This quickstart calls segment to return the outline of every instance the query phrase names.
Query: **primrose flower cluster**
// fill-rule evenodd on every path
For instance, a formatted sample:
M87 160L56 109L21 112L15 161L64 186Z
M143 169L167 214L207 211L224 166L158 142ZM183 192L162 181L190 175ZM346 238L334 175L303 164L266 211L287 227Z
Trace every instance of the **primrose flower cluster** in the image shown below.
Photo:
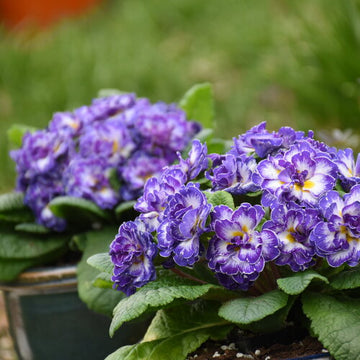
M11 156L16 163L17 175L17 190L25 193L25 202L33 211L39 224L60 232L66 228L66 221L53 215L48 206L49 202L56 197L66 195L90 200L103 209L113 209L119 202L136 199L140 195L147 178L159 173L162 168L176 160L176 151L182 151L200 129L200 124L186 120L185 112L172 104L158 103L152 104L148 99L138 98L133 94L123 94L94 99L91 105L78 108L71 112L59 112L55 114L46 129L24 134L22 148L11 152Z
M135 208L140 214L136 219L122 224L110 247L110 253L114 268L113 278L114 287L129 295L156 278L155 264L162 260L162 265L167 268L191 268L198 263L205 265L221 285L232 290L248 290L259 277L269 262L278 266L286 266L293 272L303 271L324 261L334 268L344 264L355 266L360 262L360 154L355 161L352 149L338 150L315 140L311 131L306 134L285 126L276 132L267 131L265 121L234 139L231 149L226 154L208 153L207 146L194 139L188 158L183 159L180 154L178 164L164 167L160 174L147 180L142 196L138 198ZM211 200L220 190L231 201L215 202Z

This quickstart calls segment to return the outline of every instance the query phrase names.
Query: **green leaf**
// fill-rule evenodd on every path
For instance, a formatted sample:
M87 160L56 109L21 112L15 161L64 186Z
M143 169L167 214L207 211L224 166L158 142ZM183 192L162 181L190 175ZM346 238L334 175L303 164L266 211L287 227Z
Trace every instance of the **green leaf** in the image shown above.
M44 255L37 257L30 258L24 259L8 259L0 258L0 281L7 282L15 280L18 275L25 270L32 267L42 265L49 263L58 259L65 254L68 249L67 247L62 247Z
M360 268L356 267L358 268L353 268L349 270L344 271L334 276L330 284L332 287L338 290L352 289L360 287Z
M156 346L163 341L159 340L157 341L142 343L140 343L133 345L124 346L108 356L107 356L105 360L151 360L151 354ZM184 360L183 356L180 360Z
M47 234L51 233L51 230L48 228L44 226L40 225L36 223L21 223L17 225L16 224L15 229L16 231L20 231L33 234Z
M277 280L278 285L281 290L290 295L297 295L303 292L310 284L314 280L319 280L329 284L329 280L325 277L312 270L307 270L303 272L299 272L295 273L290 276L285 278L281 278Z
M159 310L155 316L146 333L143 340L145 342L165 338L179 334L179 329L187 331L191 329L209 328L215 326L231 325L228 322L218 316L218 311L220 303L216 301L198 300L194 302L163 310Z
M360 326L360 303L358 299L352 299L344 297L340 298L333 297L319 293L304 293L302 297L303 303L303 309L308 318L311 320L311 328L324 346L329 350L332 356L338 360L360 360L360 344L359 340Z
M24 204L24 194L20 192L9 192L11 193L7 193L0 195L0 212L15 211L22 209L27 207Z
M136 201L126 201L128 202L123 202L115 208L115 214L118 216L120 216L123 212L128 211L133 209L135 204L136 204Z
M13 228L2 227L0 234L0 281L10 281L15 279L23 270L36 265L43 265L59 258L68 250L68 245L70 240L70 236L65 234L57 234L53 233L45 234L33 234L15 231Z
M15 280L18 275L26 269L31 267L39 262L37 258L29 259L4 259L0 258L0 281L7 282L9 282Z
M13 223L32 221L34 217L31 211L24 203L24 197L23 193L17 192L12 192L0 195L0 221L3 221Z
M196 134L195 138L199 140L202 144L203 143L209 140L213 135L214 131L215 130L207 128L203 128L200 132ZM191 147L192 144L189 144L189 147L185 150L187 150L186 152L190 151ZM210 151L207 152L210 153Z
M170 309L158 311L141 343L121 348L117 351L106 358L106 360L184 360L189 353L196 350L200 345L210 338L215 339L222 339L226 337L227 333L231 330L232 326L216 315L218 304L201 302L193 305L182 306Z
M86 246L86 233L78 233L74 235L73 235L71 239L70 246L74 251L80 251L82 254L85 250Z
M109 220L109 214L105 211L100 208L94 203L90 201L85 199L67 196L60 196L53 199L48 205L54 215L66 219L69 224L79 225L85 222L87 223L102 220Z
M22 209L24 210L14 211L10 211L6 213L0 213L0 222L3 222L11 224L15 224L34 221L34 217L32 213L31 213L29 209Z
M206 190L205 194L209 203L213 205L214 207L218 205L225 205L232 209L236 208L235 207L234 201L232 195L229 193L225 191L207 192Z
M110 274L103 272L99 274L98 274L93 282L93 286L100 288L108 289L112 289L113 288L113 284L112 277Z
M90 256L87 260L87 263L91 266L102 272L109 273L107 274L111 274L113 273L114 265L111 260L110 256L108 252L104 253L101 253Z
M251 323L246 325L242 324L237 324L239 328L244 330L248 330L255 333L272 333L276 331L280 330L284 328L288 325L287 318L290 311L297 297L290 297L288 302L286 306L278 310L274 313L265 317L262 319Z
M141 288L134 294L120 301L118 305L114 308L113 319L110 328L110 335L112 336L117 329L125 322L136 318L146 312L153 311L171 303L177 299L194 300L204 295L212 288L216 288L220 286L209 284L200 284L191 280L184 278L178 276L169 271L164 270L159 272L158 279L155 281L149 283Z
M46 235L39 235L29 234L12 231L6 231L4 230L0 232L0 258L9 259L26 259L35 258L60 249L66 247L70 240L70 236L65 234L57 234L53 233Z
M229 321L240 324L248 324L262 319L274 313L287 305L288 295L279 290L274 290L257 297L248 297L231 300L225 303L220 307L219 314L220 316Z
M15 147L20 148L22 145L22 140L24 135L28 132L32 133L36 131L38 129L37 128L25 125L15 124L8 129L7 134L10 143L12 143Z
M208 83L194 85L191 89L189 89L186 93L182 99L179 103L179 106L186 112L188 120L189 119L198 121L202 124L203 128L214 128L214 104L212 86Z
M117 229L113 227L107 227L100 230L88 232L84 252L81 261L79 262L77 271L78 277L78 291L80 299L91 309L99 313L106 315L110 317L116 304L126 295L120 292L107 287L103 288L95 287L94 283L99 275L99 270L87 264L87 259L91 256L100 252L108 251L110 244ZM107 255L107 259L109 259L109 255Z
M261 195L262 193L262 191L258 191L256 192L251 192L246 194L246 196L251 197L257 197Z
M230 150L231 147L233 143L234 142L222 139L211 139L211 140L207 142L208 155L209 154L214 153L223 154ZM196 137L198 138L198 134Z

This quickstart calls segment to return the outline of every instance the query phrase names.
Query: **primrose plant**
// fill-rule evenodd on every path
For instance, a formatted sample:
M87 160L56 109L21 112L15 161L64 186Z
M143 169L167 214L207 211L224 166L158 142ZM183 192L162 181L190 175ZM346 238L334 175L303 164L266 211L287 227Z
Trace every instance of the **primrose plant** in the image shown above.
M109 356L107 360L126 359L184 359L208 338L223 339L234 326L254 332L270 332L289 325L307 327L317 337L336 359L359 359L360 347L357 337L360 330L360 184L360 157L355 161L352 149L338 150L314 139L313 132L303 133L286 126L275 132L268 131L264 122L234 139L230 149L222 153L210 153L206 144L194 139L187 158L180 155L176 164L164 167L160 174L147 180L144 191L135 204L138 215L135 219L122 223L110 247L110 254L96 254L87 261L101 271L94 284L98 286L110 286L128 295L114 308L111 335L125 322L154 311L157 311L141 343L123 347Z
M185 150L191 143L192 138L202 130L201 122L188 120L197 113L191 110L198 103L196 94L205 94L205 103L210 101L211 87L207 84L200 84L189 90L180 104L154 103L145 98L138 98L135 94L117 92L94 99L90 105L82 106L72 111L56 112L45 129L31 129L19 126L10 130L10 137L19 147L9 153L16 164L17 178L16 191L0 196L0 281L13 281L22 270L36 265L51 263L75 249L85 251L88 235L93 231L98 234L98 248L93 247L94 253L108 249L106 229L113 233L124 213L142 193L146 180L160 173L162 168L177 160L177 153ZM208 115L199 116L201 121L205 121Z

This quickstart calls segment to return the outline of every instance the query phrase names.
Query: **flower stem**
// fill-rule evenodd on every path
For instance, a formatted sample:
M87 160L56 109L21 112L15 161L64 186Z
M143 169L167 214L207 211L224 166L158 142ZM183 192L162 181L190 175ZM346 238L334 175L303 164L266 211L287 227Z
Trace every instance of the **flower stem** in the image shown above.
M195 281L202 284L207 284L207 282L197 278L191 275L184 272L177 268L171 268L170 270L176 274L184 278L191 279L189 280Z
M276 283L276 280L282 277L281 276L281 275L277 266L272 262L270 262L271 273L273 276L274 283Z

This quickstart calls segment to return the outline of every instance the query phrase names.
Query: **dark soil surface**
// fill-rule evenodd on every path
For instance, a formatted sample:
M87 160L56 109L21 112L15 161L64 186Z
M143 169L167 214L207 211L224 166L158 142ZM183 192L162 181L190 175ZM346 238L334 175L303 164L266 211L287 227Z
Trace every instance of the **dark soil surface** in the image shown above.
M244 360L282 360L293 359L318 354L328 354L328 360L332 359L326 350L318 340L310 336L306 335L299 340L296 340L290 343L284 338L285 344L278 343L272 344L266 344L266 346L262 346L254 342L246 345L239 336L239 339L229 337L229 339L221 342L217 342L209 340L199 349L188 356L186 360L231 360L235 359ZM260 338L260 341L268 342L268 341Z

